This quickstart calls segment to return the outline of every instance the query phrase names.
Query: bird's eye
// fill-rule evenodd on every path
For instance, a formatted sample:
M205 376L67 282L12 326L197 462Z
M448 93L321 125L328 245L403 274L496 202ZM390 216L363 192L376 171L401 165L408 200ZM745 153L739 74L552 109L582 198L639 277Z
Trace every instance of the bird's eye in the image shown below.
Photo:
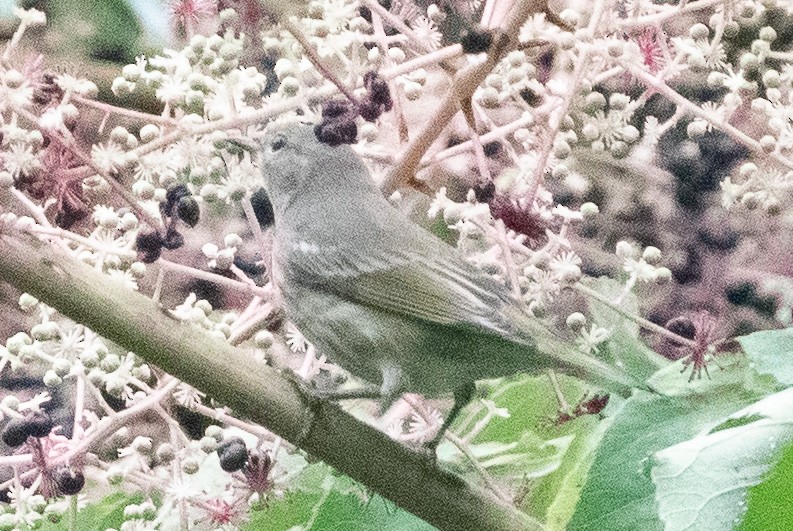
M283 135L279 135L273 142L271 145L271 151L274 152L278 151L286 146L286 139Z

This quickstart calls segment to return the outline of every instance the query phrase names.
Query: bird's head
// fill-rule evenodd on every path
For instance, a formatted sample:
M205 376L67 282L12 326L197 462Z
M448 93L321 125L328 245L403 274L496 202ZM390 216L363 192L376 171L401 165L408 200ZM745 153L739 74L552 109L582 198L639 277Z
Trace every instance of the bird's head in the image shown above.
M348 145L332 146L319 142L311 125L289 124L274 127L265 134L262 143L263 154L262 167L265 187L276 211L281 207L285 207L299 196L337 197L341 193L348 193L353 190L358 192L365 191L369 193L375 189L366 166Z

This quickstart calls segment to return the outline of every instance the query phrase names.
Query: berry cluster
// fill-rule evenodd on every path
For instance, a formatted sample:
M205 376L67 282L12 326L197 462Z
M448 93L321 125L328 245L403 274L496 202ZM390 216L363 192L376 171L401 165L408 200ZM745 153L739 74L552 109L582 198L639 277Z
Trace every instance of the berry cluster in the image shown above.
M48 436L54 425L53 421L49 414L43 411L39 411L30 414L23 418L15 418L9 421L4 428L1 436L4 443L13 448L21 445L27 441L29 437L39 438Z
M365 73L363 80L368 93L357 105L347 101L331 101L323 108L322 115L323 121L315 126L315 133L319 141L332 146L355 143L357 135L357 127L355 120L359 115L366 121L373 122L377 120L383 112L391 111L393 103L387 82L374 71Z
M177 220L181 220L190 227L194 227L198 222L200 213L198 203L185 184L177 184L168 188L166 195L166 200L160 203L160 211L166 222L166 229L164 237L159 230L152 229L139 232L136 239L136 245L139 261L146 263L151 263L157 260L160 256L163 248L171 250L181 247L184 243L184 238L176 229Z

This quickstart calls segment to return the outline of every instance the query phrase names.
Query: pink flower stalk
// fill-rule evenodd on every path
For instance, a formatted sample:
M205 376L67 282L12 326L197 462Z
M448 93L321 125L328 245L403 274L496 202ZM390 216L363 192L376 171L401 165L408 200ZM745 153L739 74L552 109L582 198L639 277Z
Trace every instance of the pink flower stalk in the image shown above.
M170 11L171 15L179 27L183 29L185 33L189 38L194 32L195 26L204 19L217 15L217 0L177 0L171 3Z

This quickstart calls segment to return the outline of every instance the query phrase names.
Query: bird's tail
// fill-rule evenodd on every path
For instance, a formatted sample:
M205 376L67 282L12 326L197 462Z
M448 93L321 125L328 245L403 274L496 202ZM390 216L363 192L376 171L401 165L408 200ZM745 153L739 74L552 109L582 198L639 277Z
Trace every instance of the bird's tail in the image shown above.
M632 389L648 389L644 378L633 375L623 368L610 364L603 360L582 352L577 346L566 340L538 320L525 314L518 308L513 308L515 315L509 315L510 322L517 326L516 340L531 347L536 351L532 364L564 373L602 387L607 390L627 395Z

